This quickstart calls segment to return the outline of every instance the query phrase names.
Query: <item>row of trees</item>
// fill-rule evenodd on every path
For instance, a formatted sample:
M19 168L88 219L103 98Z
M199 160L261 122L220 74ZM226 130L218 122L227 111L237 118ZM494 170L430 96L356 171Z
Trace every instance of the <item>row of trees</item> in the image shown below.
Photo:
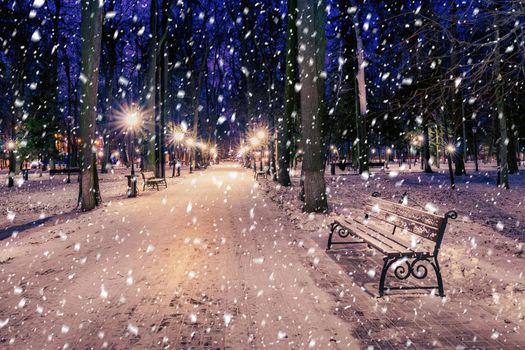
M497 156L500 184L508 189L508 174L517 171L516 156L524 126L523 119L523 5L516 1L506 0L433 3L422 1L390 1L386 4L359 0L288 0L286 4L276 0L225 2L209 0L178 1L154 0L139 2L128 0L108 0L100 7L96 1L82 0L82 12L74 0L12 1L1 3L0 54L0 91L6 102L0 104L2 140L16 140L18 147L11 164L29 158L40 158L45 165L56 156L53 134L68 132L73 154L82 149L82 207L89 210L100 201L93 147L96 137L103 137L105 148L102 162L107 163L112 148L127 154L125 138L114 125L115 109L125 102L139 102L146 114L146 129L141 140L143 165L163 176L168 123L186 122L194 136L233 149L254 122L270 126L270 144L273 171L281 185L290 186L289 168L293 157L300 149L303 155L302 194L307 211L324 211L327 207L323 174L329 146L336 146L351 159L360 172L368 171L370 148L382 143L407 156L412 138L421 138L426 171L430 173L438 158L446 154L457 175L464 174L465 155L473 152L473 126L478 130L479 143L489 148L485 154ZM451 144L456 151L446 151Z
M525 61L523 40L525 8L520 2L499 0L440 3L392 1L386 5L359 1L331 1L328 5L321 1L301 1L289 0L288 6L287 49L284 116L280 142L283 147L279 180L285 186L291 184L285 167L289 162L289 154L286 150L290 136L288 131L295 115L300 114L300 134L304 156L301 179L306 211L325 211L327 207L323 176L325 156L333 144L351 150L353 162L360 172L367 171L371 145L379 142L396 149L407 157L415 141L422 150L425 172L432 172L432 164L439 166L439 153L446 154L451 175L451 186L454 187L453 171L457 177L466 174L464 162L468 152L479 154L472 141L478 131L488 148L485 152L488 158L495 154L497 162L497 185L509 189L509 175L518 171L519 136L524 132L523 102L525 98L523 89ZM296 103L297 95L297 83L300 87L300 104ZM295 69L297 57L299 73ZM328 23L323 22L328 14Z
M269 103L276 107L277 89L270 91L276 81L268 80L264 72L271 72L275 78L279 67L277 56L281 20L277 0L271 0L254 5L247 1L236 4L222 4L211 0L176 2L164 0L139 2L128 0L108 0L101 7L95 1L82 1L80 6L73 0L54 0L45 2L9 1L0 4L1 18L0 40L5 50L0 53L0 72L3 100L0 106L2 143L17 142L16 152L10 152L11 175L24 160L40 159L44 165L60 158L55 146L55 135L65 133L72 148L67 154L74 166L81 163L83 179L80 200L83 209L90 209L100 201L97 180L95 157L102 158L102 172L107 172L111 151L118 148L123 156L129 152L124 135L115 123L114 116L121 103L138 102L142 107L146 120L141 149L144 168L156 171L158 176L163 176L169 122L189 124L194 136L212 143L222 142L229 144L238 140L250 120L266 118L264 107ZM92 154L101 136L105 147L103 156ZM262 36L248 28L260 28L265 31ZM265 16L256 16L259 9ZM94 198L83 199L86 193ZM263 89L251 89L262 85Z

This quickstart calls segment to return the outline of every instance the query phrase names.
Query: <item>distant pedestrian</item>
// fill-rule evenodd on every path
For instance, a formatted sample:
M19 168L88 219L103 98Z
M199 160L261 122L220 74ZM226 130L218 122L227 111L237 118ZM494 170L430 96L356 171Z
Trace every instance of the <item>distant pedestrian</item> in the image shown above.
M175 165L177 173L177 177L181 176L180 175L181 167L181 163L179 159L175 159Z

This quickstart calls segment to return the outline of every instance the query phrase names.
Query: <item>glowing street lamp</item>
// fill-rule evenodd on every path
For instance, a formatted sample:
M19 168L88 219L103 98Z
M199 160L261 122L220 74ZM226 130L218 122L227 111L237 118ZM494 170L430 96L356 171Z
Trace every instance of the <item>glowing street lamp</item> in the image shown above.
M13 140L9 140L11 141L8 141L6 147L7 145L7 150L10 152L14 151L16 148L16 144Z
M265 140L267 136L266 130L264 129L259 129L256 133L257 138L261 141Z
M456 152L456 148L454 144L450 143L446 146L447 163L448 161L449 174L451 186L451 189L455 189L455 183L453 171L452 166L452 155Z
M258 137L254 136L250 138L250 143L253 145L251 146L258 147L260 144L260 139Z
M135 170L134 165L135 161L134 156L135 156L134 135L140 130L142 122L142 116L141 112L139 108L132 105L131 107L126 107L119 113L119 117L121 125L121 128L125 130L128 136L130 147L131 175L128 178L128 197L137 197L137 179L135 175Z
M175 133L174 131L173 138L174 142L181 143L183 141L184 137L184 133L181 131L176 131Z
M180 176L179 150L179 148L183 142L185 135L186 128L182 125L178 126L172 124L171 128L171 142L173 146L173 160L172 177L175 177L175 171L177 171L177 176Z

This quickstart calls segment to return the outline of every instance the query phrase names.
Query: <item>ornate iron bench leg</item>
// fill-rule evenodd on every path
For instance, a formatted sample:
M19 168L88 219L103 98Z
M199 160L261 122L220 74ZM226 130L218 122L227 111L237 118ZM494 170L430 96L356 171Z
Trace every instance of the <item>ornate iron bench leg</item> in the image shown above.
M333 233L335 229L335 226L333 222L330 226L330 231L328 239L327 250L330 250L332 245L332 239Z
M384 262L381 274L379 286L379 294L381 298L384 294L384 288L386 276L388 269L391 264L390 262L391 258L389 257L385 257L383 258Z
M438 260L436 255L434 258L434 262L433 266L435 271L438 285L439 296L443 297L445 296L444 291L443 283L439 265Z

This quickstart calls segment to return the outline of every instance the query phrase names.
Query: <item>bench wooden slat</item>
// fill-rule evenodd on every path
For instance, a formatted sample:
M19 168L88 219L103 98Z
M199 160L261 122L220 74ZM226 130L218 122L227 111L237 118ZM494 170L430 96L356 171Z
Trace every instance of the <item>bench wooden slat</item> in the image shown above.
M368 244L372 246L383 253L387 255L398 254L403 252L407 252L407 248L401 245L394 241L389 240L382 236L371 228L355 220L352 221L344 220L341 223L346 227L353 231L358 237L364 240Z
M389 202L385 200L378 198L371 198L367 204L375 210L373 211L385 211L398 216L412 220L415 222L422 223L429 226L439 228L441 225L443 218L437 215L421 210L409 207L404 206L400 204Z
M408 231L404 231L398 227L394 232L393 225L385 229L384 221L371 217L366 221L366 226L370 227L373 230L378 232L382 236L381 240L390 240L396 242L401 246L406 247L405 251L417 253L429 252L433 250L434 244L427 240L422 238L418 235ZM361 221L360 219L356 219L357 222Z
M415 221L409 218L403 217L393 213L383 210L377 211L377 207L373 207L369 205L366 205L366 212L369 216L390 224L396 226L398 231L405 229L410 232L427 239L434 241L437 239L439 232L439 227L430 226L420 222Z

